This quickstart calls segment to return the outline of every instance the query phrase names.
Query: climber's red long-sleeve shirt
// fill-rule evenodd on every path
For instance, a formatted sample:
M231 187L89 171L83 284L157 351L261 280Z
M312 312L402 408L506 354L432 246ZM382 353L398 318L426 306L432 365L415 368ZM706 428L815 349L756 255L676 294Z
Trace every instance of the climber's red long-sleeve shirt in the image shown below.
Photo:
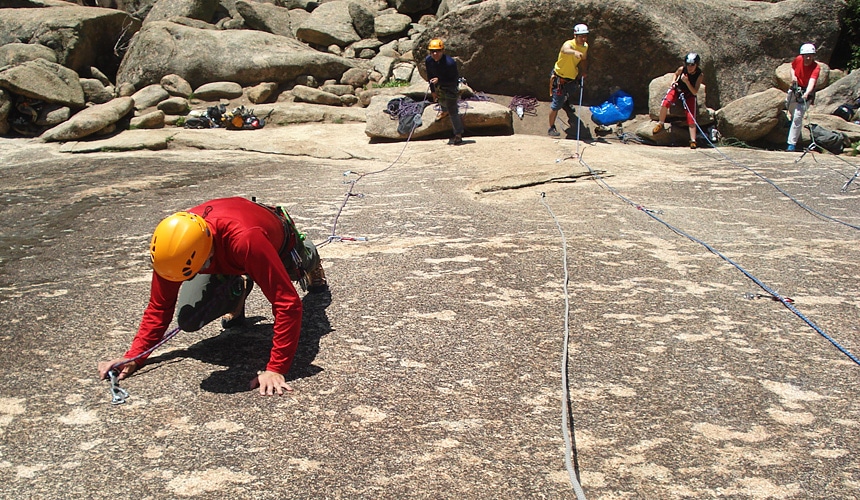
M301 327L302 303L278 254L283 242L284 230L281 220L269 210L247 199L235 197L208 201L187 211L204 217L212 231L214 253L209 266L200 272L206 274L250 275L271 303L274 317L274 328L273 344L266 370L283 374L288 372L296 351ZM125 356L129 358L144 352L161 340L172 320L181 283L167 280L153 272L151 286L150 301L144 313L138 332Z

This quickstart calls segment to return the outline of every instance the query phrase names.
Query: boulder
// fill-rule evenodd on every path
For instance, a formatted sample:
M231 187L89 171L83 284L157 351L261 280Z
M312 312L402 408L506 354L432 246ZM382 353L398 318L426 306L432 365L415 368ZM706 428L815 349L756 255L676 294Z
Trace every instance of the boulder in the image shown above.
M341 106L342 104L340 97L335 94L314 88L301 85L297 85L292 89L292 93L296 101L334 106Z
M295 36L291 26L291 19L289 9L265 3L250 2L242 0L236 1L236 8L244 20L246 26L249 28L274 34L294 38Z
M162 101L169 98L168 92L159 84L153 84L145 87L136 92L132 96L134 103L134 108L137 110L141 110L155 106Z
M335 95L341 97L350 94L354 94L354 89L351 85L347 85L332 83L326 83L319 89L321 90Z
M6 89L15 94L52 103L67 105L74 108L80 108L84 106L85 100L84 92L77 73L70 69L55 63L49 62L43 59L30 60L18 65L0 68L0 87Z
M242 86L234 82L213 82L199 86L193 93L194 97L206 101L218 101L221 99L235 99L241 97L243 94Z
M765 137L779 123L779 117L785 105L785 92L775 88L743 97L730 103L716 112L717 127L722 137L735 139L746 142L754 141Z
M133 117L129 123L129 129L157 129L165 127L165 112L161 110L157 110L140 116Z
M118 72L117 83L131 83L137 88L160 81L165 75L178 74L195 88L209 82L228 81L248 86L264 81L283 83L290 82L301 74L311 73L321 79L338 78L348 69L354 66L353 62L337 56L316 51L293 39L259 31L243 30L214 31L197 29L166 22L154 22L146 25L134 38Z
M0 46L15 43L39 45L51 48L55 55L56 62L82 75L89 74L89 68L95 66L107 75L114 75L120 62L123 50L131 37L140 27L140 21L119 10L90 7L82 7L61 1L62 8L0 8Z
M398 12L404 14L415 14L428 11L433 7L433 0L394 0L392 3Z
M369 7L363 3L359 2L349 2L349 12L353 22L353 26L361 39L371 39L374 35L374 23L375 16Z
M830 114L839 106L846 103L850 104L856 102L860 97L860 70L854 70L848 75L840 79L821 92L817 92L815 102L812 111L826 114Z
M488 101L465 101L469 104L467 109L461 109L464 126L468 131L474 131L482 129L491 130L496 133L503 134L513 134L512 112L508 107ZM371 138L392 139L404 139L408 137L397 132L399 121L391 119L390 115L384 113L390 100L394 98L404 97L403 93L393 95L378 95L372 98L367 109L365 133ZM422 125L416 127L412 134L413 139L424 137L437 136L451 131L452 126L449 119L435 120L437 113L432 106L427 106L422 113Z
M162 78L159 83L171 96L175 96L187 98L190 97L193 92L191 85L183 78L178 75L173 74L171 75L167 75Z
M446 40L446 52L463 60L463 75L475 87L489 93L512 95L532 95L548 101L548 78L562 43L572 37L572 25L584 21L590 28L590 60L584 93L585 103L597 104L606 100L613 89L619 88L631 94L638 108L644 110L648 101L647 88L653 78L675 70L686 52L695 51L702 56L708 94L706 105L715 109L742 96L772 87L773 68L796 55L799 40L815 40L819 48L818 59L828 62L840 32L840 22L846 7L845 2L829 0L786 0L774 3L742 0L670 2L663 0L642 0L635 2L619 2L615 0L583 0L575 2L560 2L553 0L509 0L471 3L449 11L415 39L417 46L425 47L431 38L440 37Z
M356 88L363 88L369 81L369 70L361 68L351 68L342 75L340 80L342 84L346 84Z
M352 17L350 13L349 2L340 0L335 0L330 2L324 3L315 9L308 18L304 20L296 32L297 38L302 41L324 47L333 44L344 47L361 39L354 27Z
M57 55L53 50L45 46L39 44L21 43L9 43L0 47L0 67L8 65L16 65L27 61L31 61L37 59L44 59L50 62L57 63Z
M190 109L189 101L185 97L173 96L175 97L170 97L162 101L157 104L157 109L168 115L182 115L187 113Z
M82 78L79 81L84 92L86 102L90 102L96 104L102 104L108 102L114 97L111 93L100 80L94 78L90 79Z
M0 135L4 135L8 133L10 128L8 120L9 113L11 110L12 105L9 93L0 88Z
M157 0L154 4L144 20L144 25L151 22L164 21L176 17L185 17L199 20L209 23L212 19L219 4L218 0Z
M389 40L404 35L410 26L411 18L405 14L393 14L381 15L375 18L374 25L374 30L378 39L383 40Z
M88 136L116 122L131 112L134 107L134 100L130 97L120 97L106 103L92 106L77 113L67 121L42 133L40 139L46 141L67 141L80 139Z
M263 103L270 99L278 89L278 84L274 82L264 82L248 89L247 93L249 101L254 104Z

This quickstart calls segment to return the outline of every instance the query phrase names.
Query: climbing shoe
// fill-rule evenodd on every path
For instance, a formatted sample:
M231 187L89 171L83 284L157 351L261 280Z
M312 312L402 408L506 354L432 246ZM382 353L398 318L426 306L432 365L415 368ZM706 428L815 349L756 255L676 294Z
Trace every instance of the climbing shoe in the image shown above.
M690 149L697 149L697 143L695 141L691 141L690 144Z
M462 137L459 135L455 135L449 140L448 145L459 145L463 143Z
M664 124L658 123L652 130L652 134L656 134L655 135L663 131L664 130L663 125Z
M789 152L795 152L796 150L796 146L793 144L788 144L786 151Z
M240 305L241 309L237 312L228 313L221 318L221 325L223 329L228 329L241 326L244 324L245 318L245 301L253 289L254 283L252 279L248 276L243 276L244 296Z
M449 113L446 111L440 111L437 115L435 119L435 121L439 121L449 116Z
M554 125L548 129L548 135L554 137L558 137L561 135L560 134Z
M319 293L328 289L327 281L326 279L324 270L321 263L319 263L316 268L308 273L310 282L308 286L308 292L313 293Z

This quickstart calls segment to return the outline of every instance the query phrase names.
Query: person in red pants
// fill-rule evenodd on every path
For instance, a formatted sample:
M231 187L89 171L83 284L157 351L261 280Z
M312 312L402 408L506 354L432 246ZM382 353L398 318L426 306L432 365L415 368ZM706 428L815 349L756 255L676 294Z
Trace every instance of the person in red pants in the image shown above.
M670 105L683 100L690 136L690 149L696 149L697 145L696 139L697 125L696 117L697 107L697 95L704 77L700 67L701 59L699 55L691 52L685 58L684 65L678 68L675 73L675 79L663 100L661 106L658 124L654 127L652 132L656 135L664 130L664 125Z
M297 348L302 318L302 302L292 282L297 281L311 293L326 291L327 281L316 248L297 231L290 217L283 208L266 206L243 198L236 197L210 200L183 212L178 212L162 220L155 229L149 249L153 269L149 302L131 346L124 356L98 363L99 378L106 379L112 369L117 371L120 380L129 376L144 363L149 350L163 338L178 305L177 323L180 329L194 332L220 316L224 328L239 326L244 322L244 303L255 281L272 305L274 335L268 363L249 384L251 388L259 387L260 395L282 394L293 389L285 381Z

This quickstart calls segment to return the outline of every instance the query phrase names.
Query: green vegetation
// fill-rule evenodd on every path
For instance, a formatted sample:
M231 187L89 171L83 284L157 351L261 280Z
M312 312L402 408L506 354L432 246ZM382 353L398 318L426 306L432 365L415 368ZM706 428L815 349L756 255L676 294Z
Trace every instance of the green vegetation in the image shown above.
M393 80L380 84L374 84L372 88L392 88L409 86L411 84L405 81L399 80ZM860 0L857 1L860 2Z
M841 33L831 61L834 67L842 67L847 71L860 68L860 0L847 0L847 7L843 21L843 25Z

